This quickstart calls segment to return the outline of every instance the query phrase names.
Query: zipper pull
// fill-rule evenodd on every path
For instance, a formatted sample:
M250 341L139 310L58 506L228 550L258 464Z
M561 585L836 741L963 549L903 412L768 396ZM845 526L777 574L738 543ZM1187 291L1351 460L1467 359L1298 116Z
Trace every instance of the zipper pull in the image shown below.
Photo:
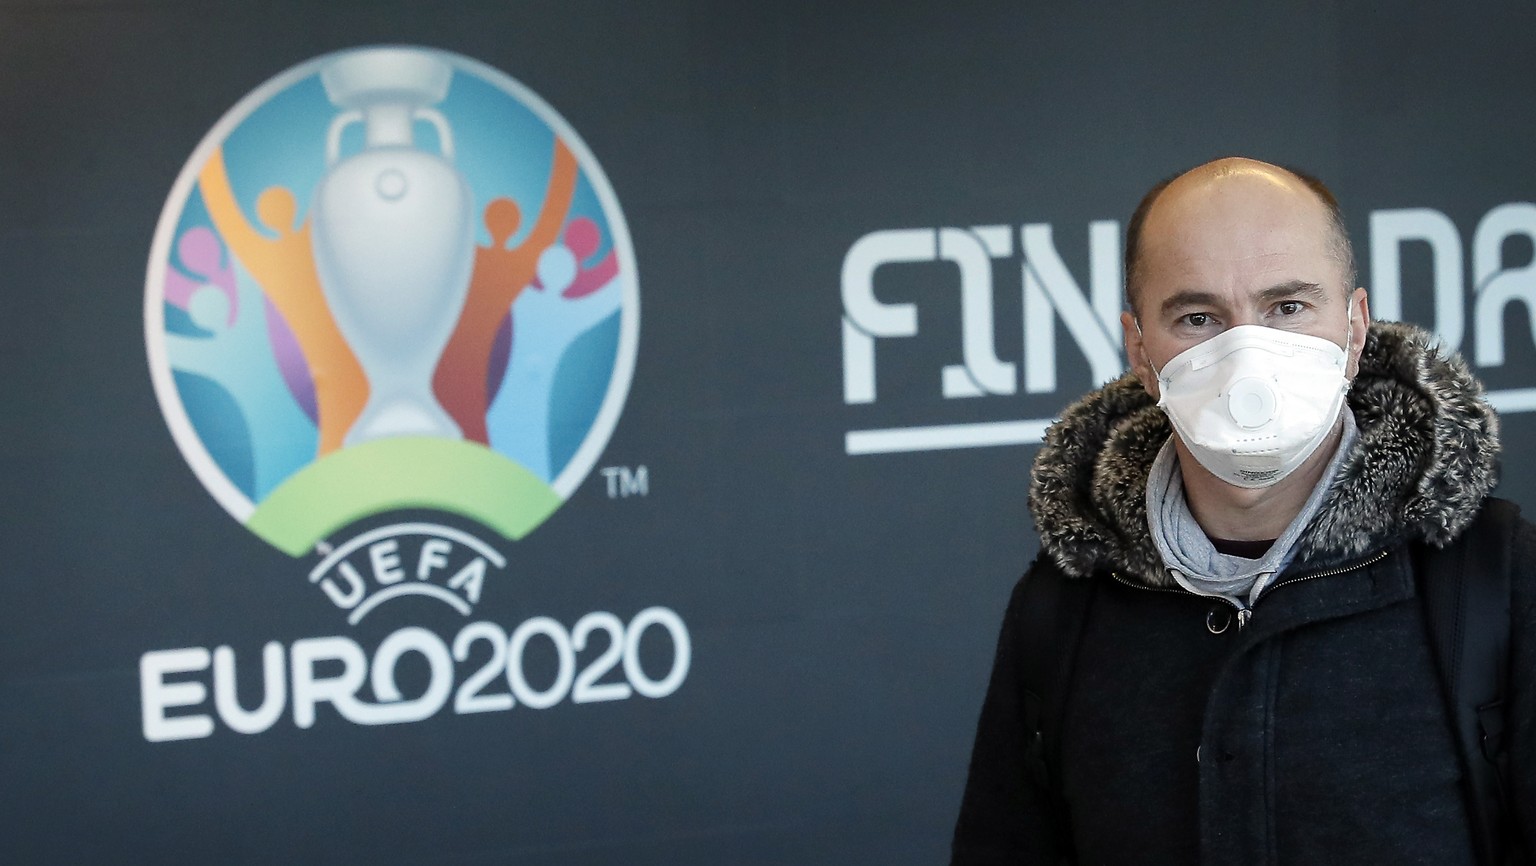
M1240 632L1245 627L1252 618L1253 612L1251 608L1242 608L1237 613L1237 625Z

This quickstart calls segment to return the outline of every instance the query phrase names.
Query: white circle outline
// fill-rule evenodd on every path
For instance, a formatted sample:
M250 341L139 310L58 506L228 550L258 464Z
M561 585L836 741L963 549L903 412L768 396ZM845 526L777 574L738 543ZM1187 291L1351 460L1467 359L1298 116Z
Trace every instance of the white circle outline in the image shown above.
M152 383L163 416L182 455L205 488L230 515L244 525L255 511L255 504L221 471L192 425L175 384L164 344L164 288L171 244L187 200L207 159L247 117L277 94L318 72L323 65L349 53L380 48L400 48L435 54L456 70L463 70L504 91L536 115L574 153L579 170L586 174L610 227L613 251L618 255L623 293L619 340L608 390L585 438L550 486L562 501L567 501L598 460L620 418L633 377L639 338L639 291L634 252L623 211L600 164L571 125L530 88L495 67L453 52L423 46L388 44L360 46L331 52L297 64L267 80L231 107L201 140L175 180L156 225L147 268L144 315L145 341Z

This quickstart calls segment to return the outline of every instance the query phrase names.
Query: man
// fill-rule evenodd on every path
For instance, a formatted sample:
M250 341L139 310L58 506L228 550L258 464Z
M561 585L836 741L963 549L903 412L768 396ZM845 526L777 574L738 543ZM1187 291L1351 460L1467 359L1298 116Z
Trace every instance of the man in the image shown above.
M1333 197L1319 181L1259 161L1226 158L1194 169L1150 191L1127 227L1124 344L1133 371L1072 405L1049 433L1035 462L1029 500L1043 548L1010 603L980 723L954 846L954 863L1213 864L1475 864L1482 843L1418 585L1431 550L1456 550L1470 527L1491 522L1488 493L1496 481L1497 421L1461 360L1439 353L1431 336L1407 325L1370 324L1366 292L1356 287L1352 251ZM1510 546L1512 631L1504 715L1510 767L1500 844L1510 857L1529 856L1536 816L1536 528L1509 516L1501 544ZM1029 619L1042 600L1076 594L1078 611L1069 627ZM1052 672L1045 719L1020 682L1028 669Z

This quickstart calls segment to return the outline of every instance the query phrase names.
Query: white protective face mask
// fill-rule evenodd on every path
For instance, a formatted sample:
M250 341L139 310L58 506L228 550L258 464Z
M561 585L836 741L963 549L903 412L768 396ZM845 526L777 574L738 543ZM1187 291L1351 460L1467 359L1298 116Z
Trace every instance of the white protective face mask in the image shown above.
M1237 487L1260 488L1274 485L1301 465L1328 435L1338 417L1350 384L1345 374L1347 359L1344 349L1323 338L1256 325L1244 325L1230 329L1173 357L1158 374L1161 407L1196 460L1217 477Z

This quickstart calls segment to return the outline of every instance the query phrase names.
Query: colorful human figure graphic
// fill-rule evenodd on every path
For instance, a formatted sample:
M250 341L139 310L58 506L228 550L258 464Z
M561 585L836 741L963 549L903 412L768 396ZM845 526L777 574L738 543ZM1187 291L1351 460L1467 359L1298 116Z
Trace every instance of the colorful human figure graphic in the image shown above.
M487 416L491 445L550 484L560 467L551 467L549 422L552 392L561 359L582 334L620 312L623 296L620 278L612 277L603 285L574 297L568 292L581 276L575 254L566 246L551 246L538 261L538 285L520 294L512 308L513 329L508 369Z
M571 283L562 293L566 298L573 299L580 298L600 289L609 283L618 272L618 262L615 250L610 248L601 260L593 264L585 264L596 254L601 242L600 230L594 221L587 217L579 217L571 221L563 236L564 242L579 264L579 271Z
M280 483L313 460L316 448L316 432L284 381L270 347L261 291L247 276L237 275L237 303L232 305L221 286L206 285L191 293L187 309L194 325L212 336L187 336L166 332L167 357L173 370L201 376L220 386L234 401L244 421L253 462L253 489L245 492L258 503ZM231 308L237 310L231 322Z
M368 394L368 382L360 364L343 337L324 299L314 261L307 219L299 225L297 203L291 191L281 187L266 188L256 200L256 215L266 234L247 221L231 187L221 148L215 150L199 173L199 189L219 235L226 239L235 257L255 279L289 327L300 348L313 384L318 417L318 454L323 456L340 448L347 433L364 407Z
M263 302L272 351L284 380L292 394L311 422L317 425L319 416L313 379L306 363L302 348L292 330L270 299L264 298Z
M600 261L589 265L585 263L596 254L601 242L600 229L591 218L583 216L571 220L561 238L576 260L578 270L575 277L561 294L569 299L582 297L606 285L618 272L617 252L610 248ZM496 334L490 358L487 382L487 404L491 401L500 387L509 362L512 327L512 316L509 310ZM545 288L537 274L529 287L537 289Z
M523 220L518 204L508 198L496 198L485 208L484 219L492 244L477 248L467 300L434 375L433 388L440 403L458 425L466 440L490 444L486 418L491 389L488 382L495 345L506 314L536 275L540 255L556 241L569 210L577 180L577 163L571 151L557 139L542 209L526 239L512 250L505 247Z
M234 264L227 259L223 245L212 229L206 226L194 226L181 233L176 244L178 267L167 268L164 282L166 302L183 311L188 311L191 297L201 289L216 288L224 292L228 302L228 325L233 325L240 312ZM318 420L313 385L299 345L290 328L270 300L262 298L273 353L287 385L311 422Z
M456 535L488 536L487 550L522 541L576 493L619 423L636 362L639 292L628 228L605 174L569 125L527 86L482 63L441 50L400 44L341 50L297 64L254 90L223 115L188 156L156 225L145 285L144 327L155 394L174 441L199 481L230 516L287 556L343 562L366 547L337 551L394 521L432 521L437 513Z
M182 233L176 243L177 263L180 267L167 268L164 282L165 300L176 308L186 311L193 293L210 285L223 291L229 303L229 324L233 324L234 318L239 312L236 296L235 279L232 263L226 261L223 247L215 233L206 226L195 226Z

